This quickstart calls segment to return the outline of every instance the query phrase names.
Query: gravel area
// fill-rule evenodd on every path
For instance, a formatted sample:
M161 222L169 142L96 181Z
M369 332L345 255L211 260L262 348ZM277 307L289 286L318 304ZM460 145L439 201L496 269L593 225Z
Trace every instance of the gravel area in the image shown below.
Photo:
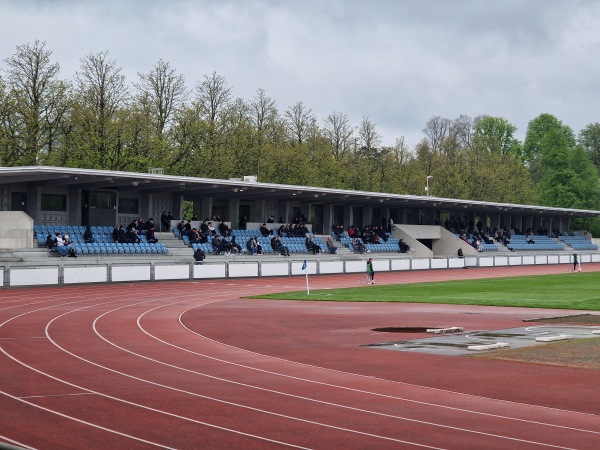
M600 370L600 337L570 340L515 349L501 350L474 355L469 357L523 362L528 363L589 369ZM600 325L600 315L587 314L531 320L527 322L537 322L584 325Z

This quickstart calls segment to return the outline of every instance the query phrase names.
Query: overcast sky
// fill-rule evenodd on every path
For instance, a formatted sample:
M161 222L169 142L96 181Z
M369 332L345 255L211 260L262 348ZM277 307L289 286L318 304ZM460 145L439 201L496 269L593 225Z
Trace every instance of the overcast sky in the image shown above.
M320 123L333 111L344 111L355 126L367 115L388 146L403 135L412 148L422 137L426 120L436 115L453 119L463 114L473 117L483 114L502 117L518 127L517 137L523 140L528 122L542 113L551 113L578 132L589 123L600 122L600 1L587 0L359 0L212 0L99 0L0 0L0 67L6 69L5 58L15 53L16 46L43 40L55 61L61 65L61 78L72 80L83 56L104 51L120 66L129 83L137 82L137 73L147 73L160 58L184 75L189 88L214 71L226 78L235 96L250 100L260 87L276 101L280 113L300 100L315 113Z

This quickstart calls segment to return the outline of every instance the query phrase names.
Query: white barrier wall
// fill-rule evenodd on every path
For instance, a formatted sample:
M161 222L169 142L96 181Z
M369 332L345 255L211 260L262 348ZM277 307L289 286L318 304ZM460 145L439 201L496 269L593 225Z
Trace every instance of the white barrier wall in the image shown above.
M462 258L449 258L448 263L448 267L451 268L464 268L465 266L465 260Z
M344 273L344 261L324 261L319 263L319 274L331 274Z
M391 261L391 270L394 271L403 271L410 270L411 268L411 260L409 259L394 259L392 260Z
M508 258L509 266L515 266L522 265L522 257L520 256L509 256Z
M444 258L432 258L431 261L430 268L433 269L444 269L448 268L448 259Z
M108 280L108 266L97 266L79 267L65 266L63 272L63 280L64 284L85 283L106 283Z
M494 265L494 257L480 257L479 260L479 266L482 267L493 267Z
M525 255L523 256L522 257L522 265L534 265L535 263L535 257L532 255Z
M190 269L188 265L155 265L155 280L164 280L185 279L189 279L190 275Z
M9 274L10 278L9 282L10 286L22 286L45 285L59 285L59 267L44 268L40 267L38 268L26 268L22 269L16 268L11 268Z
M289 264L286 260L285 262L272 262L274 263L266 262L261 262L260 268L261 272L261 276L285 276L289 275Z
M229 263L229 278L244 277L259 277L259 262L249 262L247 263Z
M421 258L417 259L413 259L412 261L411 268L413 270L420 270L429 269L430 267L430 262L429 258Z
M346 271L346 273L353 273L366 272L366 260L364 261L358 261L353 260L349 261L346 261L345 265Z
M258 261L193 264L155 264L150 263L102 265L18 267L0 266L0 273L5 278L5 286L65 285L69 284L172 280L190 280L190 269L192 273L191 279L211 279L218 278L288 276L292 275L339 274L365 273L367 257L363 259L342 261L326 260L306 260L306 270L302 270L303 260ZM506 266L560 264L568 265L572 263L572 254L518 255L510 254L506 255L465 256L465 258L410 258L390 259L380 255L374 262L375 272L420 270L471 267L499 267ZM600 262L600 253L578 255L582 264ZM154 277L151 276L154 267Z
M508 257L504 256L495 256L494 259L494 263L496 267L503 266L507 266L508 264Z
M151 281L151 265L133 265L121 266L113 265L111 273L113 282L138 281Z
M199 265L197 264L193 266L193 279L226 278L226 266L225 262L220 264L205 264Z

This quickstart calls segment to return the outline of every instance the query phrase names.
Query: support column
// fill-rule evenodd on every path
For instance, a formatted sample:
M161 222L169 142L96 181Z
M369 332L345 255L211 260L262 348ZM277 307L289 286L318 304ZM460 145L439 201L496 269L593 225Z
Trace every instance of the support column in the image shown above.
M331 232L331 227L333 224L333 205L331 204L324 204L323 207L323 234L330 234Z
M212 205L213 201L212 197L208 196L204 197L202 197L201 202L201 213L199 219L203 220L206 218L210 218L212 214Z
M239 223L239 207L240 203L239 198L230 198L229 201L228 215L227 219L231 222L231 228L237 228Z

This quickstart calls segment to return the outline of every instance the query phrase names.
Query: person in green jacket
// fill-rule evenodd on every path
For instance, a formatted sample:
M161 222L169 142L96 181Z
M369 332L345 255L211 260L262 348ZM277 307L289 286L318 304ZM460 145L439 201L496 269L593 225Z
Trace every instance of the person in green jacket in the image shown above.
M369 258L367 262L367 284L374 284L374 278L373 259Z

